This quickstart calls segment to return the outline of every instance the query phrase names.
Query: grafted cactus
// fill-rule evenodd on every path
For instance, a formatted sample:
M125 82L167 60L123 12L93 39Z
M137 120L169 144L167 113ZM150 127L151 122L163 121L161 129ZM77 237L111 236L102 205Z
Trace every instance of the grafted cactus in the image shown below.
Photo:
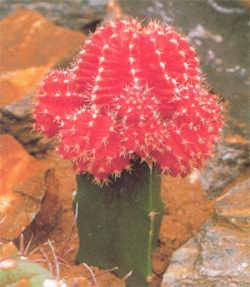
M201 80L198 60L195 51L184 37L176 32L173 27L152 22L143 27L137 20L112 22L98 29L85 44L77 59L67 71L52 71L42 83L34 113L36 120L35 127L49 137L58 137L59 144L58 149L63 158L71 160L76 171L80 174L87 173L87 175L78 177L78 200L80 212L85 212L85 217L78 221L82 240L78 260L83 261L99 262L107 267L112 262L123 267L121 271L129 271L134 266L136 287L150 274L149 261L148 251L153 249L153 242L150 227L151 214L158 214L159 220L163 211L159 203L155 208L151 202L160 202L159 179L158 172L175 176L186 176L194 169L202 167L205 160L211 156L214 144L218 139L219 130L222 125L223 120L216 96L209 93ZM144 221L138 219L138 225L147 226L141 234L141 238L146 238L145 243L136 242L137 248L131 250L127 244L134 235L135 230L132 223L117 229L118 245L122 246L123 254L117 249L105 263L100 249L93 246L96 236L101 244L102 238L98 228L114 235L114 227L120 222L124 223L129 216L129 192L133 192L140 197L134 199L132 210L140 210ZM96 216L90 211L92 218L88 219L88 208L96 208ZM106 183L109 187L90 186L90 179L101 186ZM112 216L109 209L115 210L128 210ZM148 163L149 167L138 165L138 158L143 162ZM136 257L147 258L144 264L140 261L136 261ZM135 174L139 174L145 178L142 183ZM128 258L135 259L137 265L133 265ZM106 214L101 206L102 202L106 209ZM83 236L84 230L88 230L88 234ZM91 250L98 250L96 256ZM111 209L107 202L114 204ZM135 217L137 213L130 212ZM110 222L107 218L113 218ZM123 229L129 229L125 233ZM131 182L135 189L131 187Z

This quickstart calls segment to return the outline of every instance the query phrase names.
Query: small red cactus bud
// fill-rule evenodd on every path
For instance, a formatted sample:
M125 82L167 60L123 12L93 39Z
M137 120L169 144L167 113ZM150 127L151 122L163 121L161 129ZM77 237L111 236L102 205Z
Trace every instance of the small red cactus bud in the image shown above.
M43 132L47 137L52 137L58 134L59 128L63 127L65 118L78 108L80 108L84 103L84 99L83 95L76 92L74 88L75 82L74 84L72 73L69 71L52 71L42 82L38 93L39 95L37 105L33 113L36 120L35 127L39 130Z
M161 168L165 174L170 174L174 176L180 175L185 176L189 174L193 168L201 168L204 162L211 154L214 142L218 139L219 128L221 127L222 123L221 107L217 103L217 97L208 93L207 91L200 87L188 86L190 87L181 88L179 93L173 100L176 104L175 110L171 117L167 122L166 126L167 134L164 140L165 152L153 151L153 158Z
M163 142L166 135L166 131L164 126L164 122L159 112L159 101L150 88L146 86L145 87L135 84L131 86L126 87L120 95L114 99L114 110L116 111L117 119L120 125L120 136L124 149L130 154L136 154L143 159L150 158L152 150L164 150Z
M151 22L144 28L137 20L112 22L100 28L86 41L84 49L80 53L76 62L70 71L57 71L50 73L43 82L39 92L38 103L35 109L36 128L44 132L48 137L59 135L60 142L59 151L64 158L72 160L74 168L80 173L87 172L93 174L97 182L102 182L112 175L118 176L122 170L130 168L130 161L135 155L146 160L153 160L162 170L166 174L186 176L195 168L201 168L205 160L211 156L214 143L218 138L219 130L223 122L221 108L217 102L217 97L208 93L201 83L199 65L195 50L189 45L187 40L179 34L170 26L162 26L155 22Z
M121 155L122 148L119 135L116 124L115 118L113 114L101 114L94 110L89 110L85 108L73 114L71 118L65 120L65 126L60 130L59 134L61 141L59 148L59 152L64 158L74 160L74 167L79 173L89 172L94 175L96 179L101 180L106 179L109 175L114 174L116 175L122 172L122 170L129 166L129 157L123 156Z

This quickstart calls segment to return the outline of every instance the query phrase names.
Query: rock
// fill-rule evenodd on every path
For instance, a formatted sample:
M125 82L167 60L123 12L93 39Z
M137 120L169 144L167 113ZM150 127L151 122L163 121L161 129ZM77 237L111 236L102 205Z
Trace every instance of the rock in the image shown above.
M32 244L37 245L42 242L46 240L49 236L58 223L62 215L63 211L62 205L60 201L59 188L59 184L58 180L55 175L55 169L53 168L48 171L45 175L45 180L46 196L43 201L40 209L33 221L24 231L23 234L26 239L32 238Z
M4 106L12 103L22 98L22 97L35 89L37 84L45 75L49 71L50 66L46 66L42 67L33 67L25 69L15 71L7 72L1 72L0 77L0 88L1 94L0 107L4 107Z
M234 187L228 192L217 200L217 203L215 207L215 211L217 216L226 218L228 220L233 224L239 226L239 228L246 229L244 228L250 229L250 178L240 183Z
M31 94L24 97L20 100L12 103L1 108L0 109L1 114L4 116L18 120L24 120L28 117L31 116L31 111L33 107L33 103L32 98L33 98L32 94Z
M30 224L35 217L40 208L46 192L45 181L45 174L48 168L37 160L31 157L13 137L9 135L2 135L0 138L0 172L1 176L0 189L0 240L12 240L18 236L24 230L26 226Z
M42 134L38 133L33 130L33 120L31 112L33 105L32 95L28 95L20 100L4 107L0 108L0 133L8 133L15 137L18 141L22 143L24 147L29 153L33 155L37 155L43 153L49 149L53 143L51 139L44 138Z
M250 6L250 0L242 0L243 2L249 6Z
M247 144L231 143L225 142L217 147L217 151L215 157L210 160L205 164L205 168L199 173L199 178L203 189L208 195L211 198L218 196L224 189L229 183L239 176L241 172L248 168L250 164L249 157L249 145Z
M181 248L176 251L173 255L168 268L163 278L161 287L198 287L202 286L211 287L245 287L250 286L250 231L249 227L250 213L249 179L234 187L227 193L216 201L215 210L215 216L202 226L201 230Z
M2 43L1 52L1 66L0 70L1 74L0 78L1 92L1 107L20 99L25 95L35 90L37 84L51 68L60 60L81 47L85 39L84 34L67 29L56 25L49 21L37 12L22 9L12 13L0 22L0 27L1 35L6 40Z
M53 243L59 255L69 262L73 263L75 260L75 255L79 246L78 236L74 222L74 212L72 200L73 199L72 195L76 188L75 174L73 170L70 162L62 159L58 155L53 152L50 152L39 162L45 166L49 166L50 170L46 172L45 177L46 197L43 201L40 209L32 223L23 231L25 242L26 245L32 236L32 240L31 249L40 245L50 239ZM67 249L71 252L66 253Z
M104 23L114 20L122 19L126 17L123 13L122 9L118 0L109 0L107 3L106 7L107 9L107 14L104 19Z
M0 22L0 28L2 36L5 40L2 46L2 55L4 55L1 64L1 72L7 72L27 69L33 67L40 67L53 66L57 61L65 56L74 49L80 48L85 39L84 34L67 29L56 25L49 21L40 14L34 11L22 9L14 12Z
M105 6L108 0L103 0L99 3L89 2L87 6L85 0L76 1L75 0L73 4L72 1L62 1L59 6L57 2L46 0L39 0L35 2L31 0L28 0L22 3L18 0L13 0L0 5L0 14L1 18L6 16L9 13L17 9L24 8L37 11L43 15L51 21L63 26L67 27L71 29L84 31L88 32L91 30L95 29L96 25L100 23L106 15L106 11Z

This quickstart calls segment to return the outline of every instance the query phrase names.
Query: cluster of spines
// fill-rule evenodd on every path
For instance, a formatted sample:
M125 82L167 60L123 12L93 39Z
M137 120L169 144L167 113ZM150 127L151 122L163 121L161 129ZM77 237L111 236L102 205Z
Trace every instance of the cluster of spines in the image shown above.
M43 82L39 95L38 104L35 110L36 127L48 136L59 136L60 141L59 150L63 157L72 160L75 169L81 173L88 172L94 175L96 182L105 182L111 174L119 176L123 169L130 169L130 161L134 156L138 156L143 160L153 160L162 170L164 174L178 175L185 176L194 168L200 168L206 159L211 155L213 144L218 138L218 133L223 121L221 114L221 108L217 103L216 96L209 94L201 82L199 63L194 49L188 45L188 41L175 31L173 27L167 26L162 26L156 22L150 22L145 28L137 20L113 22L97 29L90 39L85 42L85 47L80 53L75 64L69 71L53 71Z

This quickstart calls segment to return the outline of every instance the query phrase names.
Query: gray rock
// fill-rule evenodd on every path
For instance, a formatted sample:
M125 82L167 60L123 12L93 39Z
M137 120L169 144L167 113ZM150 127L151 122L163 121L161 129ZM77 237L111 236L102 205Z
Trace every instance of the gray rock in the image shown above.
M13 117L20 120L25 118L30 115L32 108L33 108L32 95L30 94L21 99L21 100L8 105L4 106L1 110L6 116Z
M250 203L249 188L250 178L230 190L226 195L217 200L215 207L216 212L215 216L202 226L201 230L181 248L174 253L170 262L168 269L164 275L161 287L199 287L203 286L210 287L245 287L250 286L250 228L245 228L246 224L242 225L244 221L249 223L250 217Z
M6 0L0 2L0 18L4 17L11 12L21 8L25 8L30 10L34 10L39 12L49 19L57 24L67 27L71 29L83 31L85 32L94 31L97 25L104 19L106 12L105 6L107 2L106 0L102 0L95 3L94 1L90 3L85 0L74 1L66 0L62 1L58 0L54 0L50 1L42 0L35 1L31 0L26 0L20 1L16 0L10 1Z
M212 159L207 162L204 169L199 173L199 177L203 190L207 193L210 198L212 198L219 195L228 184L237 177L238 177L241 172L249 167L250 163L249 152L249 146L246 144L232 144L224 143L218 146L216 156Z
M33 155L37 155L45 152L52 146L52 141L43 137L42 135L38 133L33 130L33 125L34 121L32 117L33 99L33 95L29 95L18 101L4 107L0 108L0 133L8 133L15 137L24 147L29 153Z

